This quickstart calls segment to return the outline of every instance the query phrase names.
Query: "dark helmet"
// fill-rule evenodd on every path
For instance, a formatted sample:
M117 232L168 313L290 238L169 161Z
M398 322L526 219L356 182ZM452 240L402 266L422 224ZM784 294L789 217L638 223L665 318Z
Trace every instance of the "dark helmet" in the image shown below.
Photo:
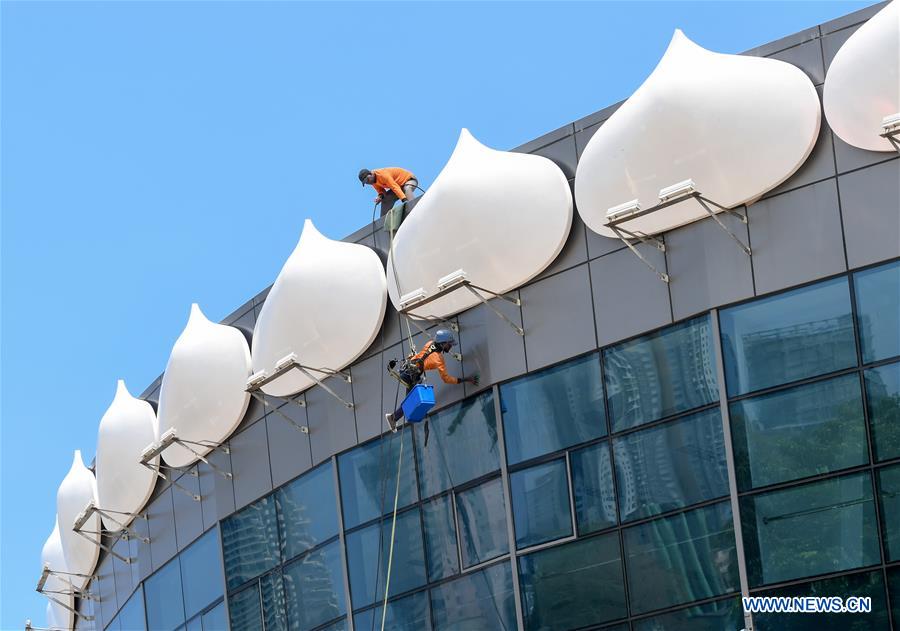
M367 183L366 180L371 173L371 171L367 169L361 169L358 174L358 178L363 186Z
M434 342L439 344L442 343L448 343L452 346L456 344L456 341L453 335L450 331L443 329L437 331L434 338Z

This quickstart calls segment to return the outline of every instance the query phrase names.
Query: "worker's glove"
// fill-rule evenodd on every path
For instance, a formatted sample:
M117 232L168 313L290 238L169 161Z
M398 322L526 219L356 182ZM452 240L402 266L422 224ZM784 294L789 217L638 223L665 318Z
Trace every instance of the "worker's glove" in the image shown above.
M376 204L380 203L383 201L383 197L380 195L379 195L374 200Z
M388 368L389 370L393 370L397 364L397 361L393 359L388 362Z
M401 210L405 207L406 203L406 200L397 200L394 204L391 210Z
M476 374L466 379L467 382L477 386L479 385L479 376L480 375Z

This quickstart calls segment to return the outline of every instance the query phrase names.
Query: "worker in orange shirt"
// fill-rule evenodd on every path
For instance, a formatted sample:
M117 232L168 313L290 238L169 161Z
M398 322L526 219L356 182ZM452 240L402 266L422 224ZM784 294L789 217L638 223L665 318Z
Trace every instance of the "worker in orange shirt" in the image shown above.
M393 360L388 364L388 370L404 384L407 396L415 385L419 383L425 372L431 370L436 370L444 382L450 384L470 383L478 386L478 376L459 378L449 374L446 369L445 361L442 354L449 352L456 342L454 337L450 331L442 329L436 332L434 339L427 342L419 352L409 357L398 369L394 370L397 362ZM387 413L385 417L387 422L394 432L397 428L397 423L405 416L401 406L393 413ZM426 421L425 429L427 442L428 425Z
M412 197L418 185L417 179L410 171L397 167L388 167L371 171L367 169L360 169L358 177L363 186L369 184L379 193L374 202L381 204L381 215L384 216L393 206L397 200L406 201Z

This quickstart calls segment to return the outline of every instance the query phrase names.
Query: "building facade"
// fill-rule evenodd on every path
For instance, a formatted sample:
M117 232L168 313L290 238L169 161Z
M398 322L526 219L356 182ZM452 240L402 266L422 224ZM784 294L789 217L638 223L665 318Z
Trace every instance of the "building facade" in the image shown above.
M754 251L748 257L709 219L665 233L666 251L644 250L672 279L663 283L619 241L595 235L576 216L566 248L547 270L515 292L522 305L496 305L527 333L520 336L482 305L452 318L464 360L450 372L481 375L480 386L435 384L437 399L427 443L420 425L389 433L383 418L402 394L384 366L410 350L405 323L390 307L378 340L349 369L353 381L328 383L355 406L350 410L316 386L294 401L254 402L226 447L209 456L230 478L201 462L174 482L160 481L142 519L133 523L150 541L109 541L130 564L105 554L90 589L96 598L79 601L77 628L111 631L348 630L388 629L712 631L820 629L900 629L900 161L896 154L861 151L841 142L825 121L810 159L790 179L747 208L748 224L723 219ZM789 61L804 70L819 90L836 50L880 5L784 38L748 53ZM865 614L743 616L740 595L870 595L874 610ZM572 181L584 144L615 110L615 105L515 149L551 158ZM267 294L263 291L224 321L250 334ZM387 251L387 233L366 226L346 240ZM142 397L156 403L159 380ZM283 415L311 430L299 432ZM387 613L381 611L389 578Z

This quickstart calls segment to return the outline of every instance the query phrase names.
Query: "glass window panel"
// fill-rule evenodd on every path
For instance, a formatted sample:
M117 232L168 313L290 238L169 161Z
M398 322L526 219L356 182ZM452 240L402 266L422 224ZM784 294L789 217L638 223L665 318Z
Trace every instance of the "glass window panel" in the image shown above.
M570 453L576 518L579 533L583 534L604 529L616 525L616 514L615 497L608 443L604 442Z
M859 272L854 275L854 283L856 298L856 305L862 355L865 363L900 355L900 262L894 262L883 266Z
M865 380L868 411L873 439L873 444L876 460L885 460L900 456L900 363L896 363L865 371Z
M229 596L229 612L231 629L245 631L263 631L262 614L259 587L258 582L254 582L246 588Z
M304 556L284 567L284 585L287 607L288 620L291 629L304 631L346 614L342 564L339 541L335 541Z
M380 522L348 534L346 538L351 594L354 609L366 606L383 598L391 540L392 518L386 518ZM426 584L426 579L422 530L418 509L413 509L397 516L389 597ZM379 542L382 548L379 557Z
M431 602L435 631L456 631L481 629L504 630L510 631L516 628L515 605L511 570L508 562L502 562L480 571L466 575L431 589Z
M842 631L865 631L889 628L883 573L879 571L827 579L790 587L763 592L759 596L788 597L823 597L838 596L844 598L851 596L860 597L869 597L873 600L871 613L857 614L846 613L834 614L754 614L754 629L761 631L821 631L829 629L838 629Z
M278 511L278 521L282 538L282 555L285 560L290 559L338 534L338 527L332 463L328 462L276 491L275 498Z
M285 613L286 602L282 574L280 569L260 577L260 588L264 625L266 631L284 631L288 628Z
M224 562L227 586L231 590L275 567L280 561L278 532L276 520L275 500L271 495L255 502L221 522Z
M510 474L510 483L517 548L523 548L544 542L572 535L572 520L565 458Z
M222 576L218 530L213 528L181 553L181 568L184 590L185 616L190 618L223 595L223 580Z
M500 391L508 462L513 464L606 435L606 427L599 357L595 353L568 363L517 379L500 387Z
M405 598L388 602L384 631L423 631L431 629L429 605L427 592L421 592ZM381 627L383 607L379 606L354 616L354 627L360 631L369 631L374 628L380 631Z
M225 606L224 601L202 615L202 631L228 631L228 627Z
M427 448L424 444L424 431L415 431L416 444L419 460L421 496L426 498L499 469L499 455L497 439L497 428L493 400L490 391L430 416L430 436Z
M730 412L738 488L744 490L842 469L868 462L868 449L859 378L856 373L735 402L730 405Z
M463 567L468 567L490 560L508 551L508 536L506 526L506 510L501 478L496 479L460 493L456 497L458 521L461 537Z
M526 630L535 631L568 630L627 617L621 556L618 533L609 534L569 543L532 553L519 559L520 585Z
M189 621L181 628L185 631L203 631L202 620L199 615Z
M649 522L624 530L624 540L632 613L641 613L725 594L739 589L736 549L730 504L725 502Z
M728 396L734 396L854 366L857 362L847 278L839 278L720 311L720 321Z
M412 445L412 433L409 429L395 434L387 434L383 437L338 457L344 527L349 529L392 511L398 464L400 460L400 448L402 439L402 472L400 480L399 506L403 507L417 501L415 464Z
M450 495L446 495L431 502L424 503L422 507L422 513L424 524L429 577L433 581L459 573L459 558L458 554L455 521Z
M871 480L868 472L821 481L744 498L741 502L741 515L750 584L754 586L866 566L880 562L880 557Z
M743 616L742 604L740 599L729 599L704 605L686 608L678 611L640 620L633 623L633 631L668 631L679 630L702 631L744 631L745 624Z
M895 622L900 621L900 567L894 567L887 571L889 591L892 611L892 617Z
M659 332L617 345L604 351L606 388L613 431L620 431L719 400L709 318L704 316L690 321L669 327Z
M182 583L178 556L176 557L144 582L144 588L146 603L147 622L149 631L171 631L185 622L182 594Z
M117 615L118 620L121 631L144 631L145 627L145 616L143 596L140 585L137 590L133 593Z
M348 619L344 618L340 620L319 629L317 631L347 631L348 628L347 624L347 620Z
M718 409L712 409L682 419L615 439L613 445L619 501L619 514L623 522L658 514L722 496L728 495L728 480L721 417Z
M878 470L878 483L882 525L884 539L885 553L888 562L900 560L900 464Z

